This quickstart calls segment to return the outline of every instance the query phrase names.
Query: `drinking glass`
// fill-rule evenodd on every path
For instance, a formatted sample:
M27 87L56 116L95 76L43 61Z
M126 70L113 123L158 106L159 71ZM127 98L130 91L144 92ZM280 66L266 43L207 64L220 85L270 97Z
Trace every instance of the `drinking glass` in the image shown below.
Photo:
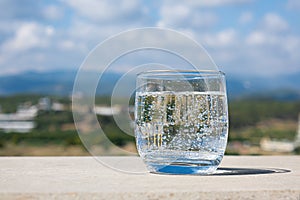
M147 166L148 170L155 173L182 174L209 174L215 172L223 157L227 143L228 131L228 111L225 78L225 73L218 71L196 71L156 70L143 72L137 75L137 82L135 102L135 134L137 147L139 154Z

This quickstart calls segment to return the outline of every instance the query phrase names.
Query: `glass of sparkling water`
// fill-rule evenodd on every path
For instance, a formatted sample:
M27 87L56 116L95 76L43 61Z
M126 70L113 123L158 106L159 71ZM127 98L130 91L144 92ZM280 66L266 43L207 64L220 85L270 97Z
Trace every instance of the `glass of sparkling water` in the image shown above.
M225 78L224 73L219 71L180 71L170 70L164 71L156 70L143 72L137 75L137 84L135 102L135 132L137 147L139 154L146 164L149 171L156 173L181 174L207 174L214 173L223 158L227 142L228 132L228 111Z

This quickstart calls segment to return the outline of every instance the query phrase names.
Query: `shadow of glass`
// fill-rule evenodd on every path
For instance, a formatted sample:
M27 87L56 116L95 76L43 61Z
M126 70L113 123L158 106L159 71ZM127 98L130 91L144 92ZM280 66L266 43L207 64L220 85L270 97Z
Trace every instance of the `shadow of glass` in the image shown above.
M227 176L238 175L252 175L265 174L282 173L286 173L291 172L291 170L283 169L279 169L269 168L265 169L253 168L234 168L220 167L222 168L218 168L216 172L214 174L210 174L210 176L224 176L229 175Z

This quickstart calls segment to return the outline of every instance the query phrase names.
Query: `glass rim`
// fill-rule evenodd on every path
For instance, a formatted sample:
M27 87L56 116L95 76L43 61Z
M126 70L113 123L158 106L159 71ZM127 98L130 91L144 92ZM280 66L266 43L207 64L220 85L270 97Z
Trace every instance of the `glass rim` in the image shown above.
M197 75L195 74L207 76L214 75L220 75L225 76L225 73L219 70L147 70L149 71L145 71L137 73L137 75L138 77L143 76L147 77L148 76L166 76L189 75Z

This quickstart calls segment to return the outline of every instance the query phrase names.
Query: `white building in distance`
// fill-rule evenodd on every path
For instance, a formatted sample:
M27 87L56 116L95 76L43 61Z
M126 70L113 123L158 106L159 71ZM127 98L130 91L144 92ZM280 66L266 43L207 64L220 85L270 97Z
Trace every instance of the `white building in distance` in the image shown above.
M16 132L23 133L30 132L35 126L34 119L37 115L38 114L38 110L37 106L21 106L23 105L19 106L16 113L0 113L0 130L2 130L5 132Z

